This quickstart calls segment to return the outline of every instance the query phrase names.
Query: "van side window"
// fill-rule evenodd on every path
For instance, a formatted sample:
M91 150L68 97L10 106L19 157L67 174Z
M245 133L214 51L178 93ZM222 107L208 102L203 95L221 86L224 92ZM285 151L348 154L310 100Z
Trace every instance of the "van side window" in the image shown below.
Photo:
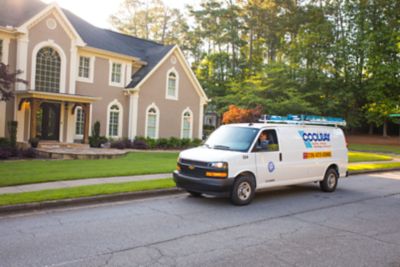
M259 135L256 143L254 149L253 147L253 152L261 151L265 152L272 151L279 151L279 145L277 135L275 130L263 130Z

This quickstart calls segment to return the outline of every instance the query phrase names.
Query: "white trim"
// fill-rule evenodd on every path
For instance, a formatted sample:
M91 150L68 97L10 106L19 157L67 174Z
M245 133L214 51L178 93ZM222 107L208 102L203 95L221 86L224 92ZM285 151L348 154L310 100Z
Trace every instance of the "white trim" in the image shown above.
M51 14L53 9L56 11L55 16L56 19L58 19L57 14L61 17L62 21L59 21L61 25L64 29L73 38L71 39L76 39L76 44L79 46L84 46L86 45L80 36L67 18L57 3L54 2L49 5L40 12L28 20L23 24L17 28L18 31L24 33L28 33L28 28L33 25L42 18L49 14Z
M0 40L2 40L2 58L0 60L2 62L6 65L8 65L9 59L9 49L10 39L5 37L0 37Z
M76 80L81 82L92 83L94 82L94 76L95 60L95 56L91 56L80 54L77 56L76 73ZM89 58L89 76L88 78L79 76L80 60L81 57L84 57Z
M120 138L122 137L123 123L123 107L121 103L116 99L115 99L107 105L107 123L106 134L107 138ZM112 110L110 110L113 105L117 105L119 109L118 124L118 135L116 136L110 136L109 134L109 130L110 124L109 126L110 112Z
M160 115L160 111L158 107L156 106L154 102L146 108L146 110L145 117L146 115L145 124L145 137L148 137L148 113L151 108L154 108L156 111L156 124L155 139L158 139L159 137L159 127Z
M189 137L185 137L186 138L192 139L193 137L193 122L194 118L193 113L189 107L188 107L182 111L181 116L181 136L180 134L181 139L184 138L184 115L187 112L189 112L190 116L190 128Z
M36 60L37 54L39 51L41 49L48 46L54 49L59 53L61 61L60 76L60 93L66 93L66 63L67 61L66 56L62 48L52 40L47 40L49 41L44 41L37 44L34 48L32 53L31 80L31 87L35 87L36 65ZM36 87L31 89L36 90Z
M166 99L171 100L178 100L179 94L179 74L177 70L173 67L167 71L166 76L166 91L165 95ZM169 76L171 73L175 74L175 96L171 96L168 94L169 84Z
M129 95L129 124L128 122L129 126L128 138L131 140L132 140L136 137L137 133L138 112L139 95L138 92L133 92L133 93Z
M23 72L18 77L24 80L27 80L27 72L28 52L28 46L29 42L28 35L23 35L19 37L18 36L17 43L17 56L16 54L17 60L16 65L16 69L20 70ZM16 86L16 90L26 90L27 86L23 83L17 83Z
M65 121L65 104L66 103L62 102L58 105L60 105L60 111L59 128L59 142L63 142L64 140L64 126L66 122Z
M203 123L204 117L204 105L206 105L207 104L203 101L200 101L199 112L199 124L198 128L199 126L198 133L198 138L202 140L203 138L203 125L204 121Z
M76 72L77 70L75 66L76 66L76 62L77 48L72 40L71 44L70 55L70 63L69 88L69 93L71 94L75 94L76 90Z
M132 74L132 63L128 63L127 65L126 63L126 69L125 84L127 85L131 82L132 76L131 78Z
M124 87L125 77L126 63L121 61L111 60L110 58L109 63L109 86L120 87ZM121 66L121 76L120 83L112 82L112 67L114 63L116 64L120 64Z

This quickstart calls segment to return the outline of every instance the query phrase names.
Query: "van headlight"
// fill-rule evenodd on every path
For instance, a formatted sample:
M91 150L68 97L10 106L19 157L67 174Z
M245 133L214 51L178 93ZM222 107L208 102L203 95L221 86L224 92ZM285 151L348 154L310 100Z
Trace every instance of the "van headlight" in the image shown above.
M209 165L211 168L224 169L228 169L228 163L226 162L213 162L209 163Z

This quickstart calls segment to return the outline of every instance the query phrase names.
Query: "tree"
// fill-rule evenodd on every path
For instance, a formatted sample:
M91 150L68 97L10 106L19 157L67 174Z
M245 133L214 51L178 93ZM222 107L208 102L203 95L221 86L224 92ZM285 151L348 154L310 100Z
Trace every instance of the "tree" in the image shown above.
M226 111L223 115L222 123L226 124L233 123L254 122L256 122L260 117L262 113L262 109L261 106L257 106L256 108L252 109L243 109L238 107L234 105L230 105L228 111Z
M19 82L26 84L28 84L29 83L25 80L16 77L22 73L21 69L16 71L17 72L10 72L8 65L4 65L6 64L0 62L0 97L1 95L0 101L7 101L11 99L14 95L14 85Z

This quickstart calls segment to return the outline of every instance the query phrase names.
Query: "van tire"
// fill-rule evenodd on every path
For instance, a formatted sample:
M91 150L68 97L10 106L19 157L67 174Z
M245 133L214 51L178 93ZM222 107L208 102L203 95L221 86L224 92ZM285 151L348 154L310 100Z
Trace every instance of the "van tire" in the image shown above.
M186 191L193 197L201 197L202 195L202 193L193 191Z
M335 191L336 188L338 183L338 176L339 176L337 172L334 168L329 168L326 172L323 180L321 181L320 182L320 187L323 192L331 192Z
M231 202L235 205L236 205L240 206L249 204L253 199L255 194L255 183L254 178L249 175L240 175L235 181L232 190L230 198Z

